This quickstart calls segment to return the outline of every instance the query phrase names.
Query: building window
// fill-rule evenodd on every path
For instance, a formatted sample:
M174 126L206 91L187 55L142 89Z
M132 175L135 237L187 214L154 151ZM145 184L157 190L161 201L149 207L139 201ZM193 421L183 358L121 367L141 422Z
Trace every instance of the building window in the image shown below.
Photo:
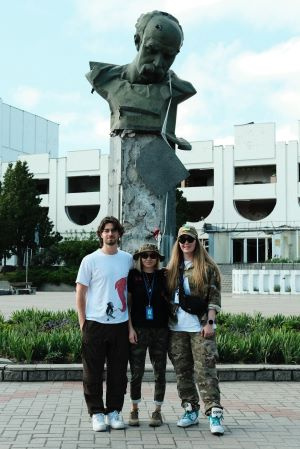
M212 210L214 203L213 201L201 201L197 202L191 201L189 202L188 203L188 216L187 221L192 222L204 221L205 217L206 219Z
M40 195L49 194L49 179L33 179L34 183L35 181L36 188L39 194Z
M246 184L263 184L276 182L276 165L261 165L259 166L251 166L235 167L235 185Z
M233 263L243 263L244 261L244 239L237 238L232 240L233 244Z
M233 263L253 263L264 262L272 258L272 237L264 237L262 238L236 238L232 239L232 255Z
M234 206L238 213L243 217L249 220L253 221L257 221L262 219L268 216L273 210L276 204L276 199L262 199L258 200L234 200Z
M85 225L89 224L96 218L98 214L100 209L100 205L92 205L90 206L67 206L65 207L66 213L69 219L74 223L78 225Z
M190 175L189 176L186 180L182 181L181 187L194 187L213 186L214 184L214 170L212 169L193 169L189 170Z
M70 193L94 192L99 192L100 190L100 176L75 176L73 177L68 177L67 180L67 192Z

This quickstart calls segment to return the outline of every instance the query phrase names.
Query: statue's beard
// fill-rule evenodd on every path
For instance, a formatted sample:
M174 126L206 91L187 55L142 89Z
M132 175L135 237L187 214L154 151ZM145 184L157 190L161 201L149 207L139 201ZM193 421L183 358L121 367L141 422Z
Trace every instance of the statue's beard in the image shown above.
M141 67L140 74L141 76L147 80L154 82L159 82L163 80L165 76L165 72L162 68L158 67L156 67L152 64L145 64Z

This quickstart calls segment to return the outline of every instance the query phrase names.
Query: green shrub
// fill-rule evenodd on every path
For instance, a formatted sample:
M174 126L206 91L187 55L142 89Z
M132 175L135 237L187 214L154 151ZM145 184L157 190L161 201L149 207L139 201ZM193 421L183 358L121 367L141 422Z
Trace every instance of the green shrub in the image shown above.
M78 270L78 267L68 267L62 266L60 267L30 267L28 274L28 280L36 287L40 287L43 283L57 284L64 283L70 285L75 285L75 282ZM25 270L16 270L15 272L7 273L0 275L0 280L7 280L10 282L25 282Z
M44 310L27 309L14 312L9 320L0 319L0 357L8 358L16 362L25 363L41 362L48 363L77 363L81 361L81 335L78 322L77 314L74 310L55 312ZM234 315L222 312L218 317L217 344L221 363L260 363L283 364L300 364L300 316L285 317L281 315L265 318L260 314L252 316L244 314Z

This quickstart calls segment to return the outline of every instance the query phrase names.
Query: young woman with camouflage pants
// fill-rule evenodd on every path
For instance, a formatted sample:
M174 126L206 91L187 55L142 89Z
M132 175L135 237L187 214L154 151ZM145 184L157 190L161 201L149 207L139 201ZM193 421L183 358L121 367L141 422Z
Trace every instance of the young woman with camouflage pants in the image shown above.
M129 420L129 426L139 426L138 406L141 400L141 387L145 366L146 353L148 349L155 376L154 402L156 406L151 418L149 425L155 427L162 425L161 406L164 400L166 384L165 376L168 341L168 304L166 300L166 277L165 270L159 270L159 261L164 260L164 256L160 254L156 245L150 244L144 244L133 256L137 266L129 272L128 281L128 297L130 313L129 326L130 353L129 358L131 374L130 393L132 404Z
M170 321L169 356L175 368L178 392L185 412L176 424L180 427L187 427L198 423L199 405L199 396L197 391L196 382L205 407L205 413L209 419L211 433L219 435L225 433L221 422L223 418L223 409L220 403L220 393L216 367L216 361L218 356L215 338L215 318L221 307L220 282L219 270L200 242L195 228L185 225L179 229L178 236L173 248L171 258L167 268L168 272L168 283L169 291L174 293L172 299L175 310L174 320ZM185 294L200 296L207 301L208 311L201 317L184 311L179 305L179 288L180 282Z

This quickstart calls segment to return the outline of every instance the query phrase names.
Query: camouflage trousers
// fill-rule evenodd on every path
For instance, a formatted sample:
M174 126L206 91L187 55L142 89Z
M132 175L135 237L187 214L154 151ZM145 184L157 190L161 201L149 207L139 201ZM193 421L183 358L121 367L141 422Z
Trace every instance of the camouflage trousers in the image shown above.
M130 396L133 403L138 403L141 399L141 386L144 373L146 354L148 348L151 363L153 367L155 380L154 401L157 405L161 404L164 400L166 385L165 372L166 374L166 363L168 343L168 328L135 328L137 335L137 344L131 344L130 349L129 358L131 374L130 389Z
M201 336L199 332L186 332L170 331L169 338L169 346L168 353L175 370L177 382L177 389L183 407L189 402L193 408L199 410L199 397L196 385L197 383L201 398L204 403L205 409L205 413L209 415L211 407L218 407L223 408L220 404L220 398L219 381L217 376L216 363L218 355L215 338L205 338Z

